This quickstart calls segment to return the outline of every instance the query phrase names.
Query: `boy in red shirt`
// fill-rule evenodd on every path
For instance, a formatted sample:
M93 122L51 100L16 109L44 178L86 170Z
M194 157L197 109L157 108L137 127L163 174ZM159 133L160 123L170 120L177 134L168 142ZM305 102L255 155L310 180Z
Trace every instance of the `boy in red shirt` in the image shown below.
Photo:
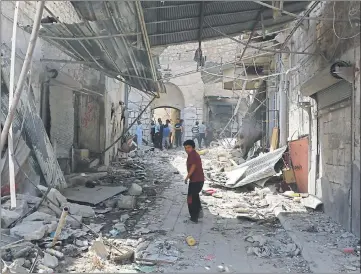
M187 171L188 173L185 179L185 184L187 184L189 179L188 194L187 199L189 212L191 217L191 222L197 223L199 218L203 218L203 213L199 194L203 188L204 182L204 175L202 166L202 162L199 154L195 150L195 142L192 140L188 140L183 143L185 150L188 155L187 162Z

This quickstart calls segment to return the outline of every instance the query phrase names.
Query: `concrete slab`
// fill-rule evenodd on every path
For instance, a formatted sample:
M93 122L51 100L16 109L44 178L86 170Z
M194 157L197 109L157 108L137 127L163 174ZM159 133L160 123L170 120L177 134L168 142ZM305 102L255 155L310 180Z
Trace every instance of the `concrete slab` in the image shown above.
M120 193L125 192L128 188L121 186L114 187L102 186L97 186L93 188L89 188L80 186L82 187L77 187L69 188L65 189L63 193L67 200L71 202L86 204L92 205L96 205Z

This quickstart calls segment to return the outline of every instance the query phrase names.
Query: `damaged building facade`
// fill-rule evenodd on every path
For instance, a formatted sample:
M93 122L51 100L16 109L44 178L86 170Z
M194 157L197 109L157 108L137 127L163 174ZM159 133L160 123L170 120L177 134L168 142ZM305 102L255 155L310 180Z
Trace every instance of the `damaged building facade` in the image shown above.
M200 263L197 270L204 271L203 260L224 273L232 265L219 262L229 257L221 247L215 257L183 251L191 245L182 235L189 229L184 210L184 178L187 174L186 153L181 149L157 150L151 139L151 124L159 119L183 120L183 140L195 138L192 129L196 122L206 123L209 145L205 150L197 144L206 178L201 196L208 220L196 228L193 236L204 235L217 246L229 245L245 259L238 266L258 264L252 271L270 268L276 257L282 271L322 272L360 269L349 262L359 257L360 213L360 2L335 1L209 1L205 2L159 1L2 1L1 6L1 132L8 122L15 104L15 115L10 128L13 138L1 143L0 171L2 204L1 224L8 238L20 237L35 250L34 242L45 249L38 262L27 254L19 270L50 272L57 270L88 272L95 269L112 272L121 272L119 265L145 272L174 270L173 265L178 263L177 270L185 270L180 254L188 254L188 266L195 257ZM343 265L322 268L307 257L303 244L316 243L319 235L333 237L336 243L327 242L322 258L331 253L329 246L334 244ZM16 90L22 76L26 70L25 83L18 103L14 104L11 86ZM7 249L0 266L15 267L14 250ZM137 125L141 121L143 140L136 146ZM302 236L301 245L290 233L296 226ZM35 32L37 37L34 51L29 55ZM89 254L95 258L90 264L82 262ZM78 265L64 264L69 255ZM250 235L249 228L262 231L260 235ZM37 34L37 14L41 13L40 29ZM294 217L292 230L284 224ZM152 251L144 253L144 239ZM52 248L58 239L59 255ZM55 235L58 227L66 232L62 235ZM178 253L177 240L184 249ZM247 256L257 256L257 260L248 260ZM326 220L317 228L317 220ZM203 241L196 239L196 246Z

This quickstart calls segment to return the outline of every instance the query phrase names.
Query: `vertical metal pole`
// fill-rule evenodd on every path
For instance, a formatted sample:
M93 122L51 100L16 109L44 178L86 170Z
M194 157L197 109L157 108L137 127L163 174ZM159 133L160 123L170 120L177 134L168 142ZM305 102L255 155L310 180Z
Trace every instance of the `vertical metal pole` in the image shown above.
M12 37L11 60L10 74L9 95L9 110L11 107L13 102L14 88L15 74L16 52L16 44L17 28L18 14L20 2L17 1L15 6L13 26ZM9 164L9 172L10 192L11 208L16 208L16 198L15 175L15 171L14 158L13 160L14 154L13 126L11 121L9 129L8 138L8 142Z
M280 137L279 146L282 147L286 145L287 143L287 114L287 100L285 87L284 83L285 81L284 74L281 74L280 75L279 89L280 107L279 106L280 113L279 111L280 119L279 121L280 125ZM281 53L279 57L280 63L280 72L283 73L282 55Z

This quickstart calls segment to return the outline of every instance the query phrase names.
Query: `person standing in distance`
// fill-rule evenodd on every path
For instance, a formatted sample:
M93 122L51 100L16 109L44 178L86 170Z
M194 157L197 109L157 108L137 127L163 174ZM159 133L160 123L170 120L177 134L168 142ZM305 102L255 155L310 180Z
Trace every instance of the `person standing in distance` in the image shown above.
M175 147L177 148L182 146L182 125L179 118L178 120L177 118L177 121L175 125L174 124L175 138Z
M137 143L138 149L141 149L142 145L142 144L143 128L140 120L138 120L137 123L136 131L137 139Z
M190 220L195 223L197 223L199 218L203 218L203 212L202 208L199 194L203 188L204 182L204 176L201 158L199 154L195 151L195 144L193 140L186 140L183 144L185 150L188 155L187 162L187 171L188 173L184 181L186 185L189 181L188 187L187 202L190 215Z
M198 143L198 147L200 147L201 146L200 141L199 127L199 123L200 122L196 121L194 126L193 126L191 130L192 132L192 140L194 141L196 139Z
M206 133L206 127L205 122L201 122L203 123L199 125L199 147L201 150L202 146L202 139L204 142L204 144L207 148Z

